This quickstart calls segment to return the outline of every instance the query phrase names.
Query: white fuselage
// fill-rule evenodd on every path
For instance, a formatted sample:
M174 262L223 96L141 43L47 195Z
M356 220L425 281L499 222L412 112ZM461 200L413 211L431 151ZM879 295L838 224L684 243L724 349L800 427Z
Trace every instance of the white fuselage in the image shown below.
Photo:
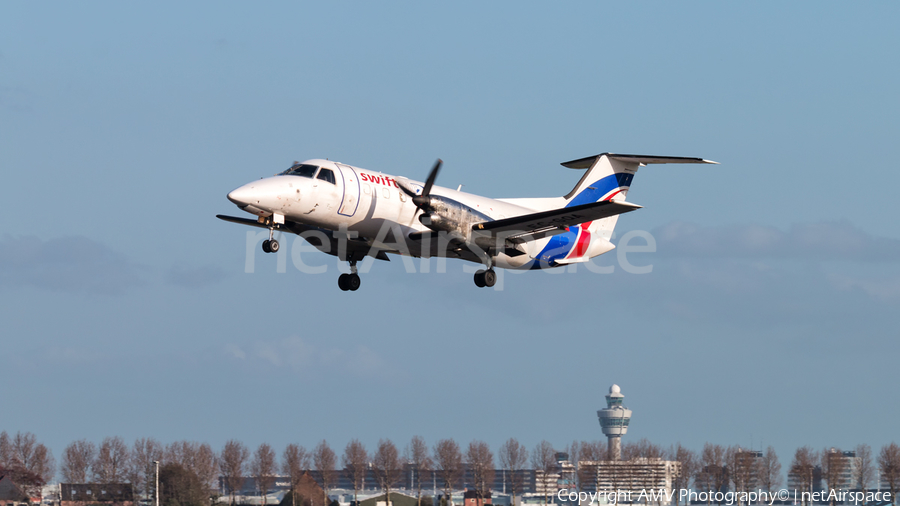
M412 200L397 185L393 176L326 160L314 159L301 163L318 166L333 172L333 180L293 175L278 175L251 182L229 193L228 198L245 211L266 218L285 219L311 226L334 231L346 231L368 240L371 246L393 253L404 253L403 248L396 248L398 240L406 240L410 233L430 231L416 218L420 214ZM450 198L474 209L495 220L528 214L565 205L564 198L534 199L494 199L433 185L431 194ZM511 257L501 252L494 257L494 265L504 268L521 268L529 265L550 239L544 238L526 244L527 254ZM406 179L408 184L421 193L422 183Z

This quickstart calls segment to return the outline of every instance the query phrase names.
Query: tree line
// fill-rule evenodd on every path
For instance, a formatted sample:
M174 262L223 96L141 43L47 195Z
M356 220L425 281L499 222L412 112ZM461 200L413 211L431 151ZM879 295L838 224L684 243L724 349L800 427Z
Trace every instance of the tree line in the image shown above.
M453 438L441 439L430 447L421 436L414 436L401 452L390 439L381 439L372 451L356 438L347 443L340 457L324 439L311 449L289 443L278 456L275 449L265 442L252 451L242 442L232 438L218 452L206 443L179 441L164 445L153 438L139 438L130 445L118 436L104 438L99 445L85 439L71 442L62 453L58 470L63 483L132 483L136 494L155 498L156 461L160 466L160 481L177 480L180 497L190 498L187 503L181 500L166 504L202 504L217 494L220 475L228 501L234 504L247 476L254 479L260 491L270 490L277 476L289 477L292 488L297 488L304 475L314 477L324 496L313 500L313 504L329 505L328 496L342 474L351 483L355 501L371 475L390 502L390 494L408 474L419 505L423 498L423 485L436 484L447 498L464 484L482 499L494 486L497 471L502 472L508 493L517 496L523 492L526 469L534 472L535 488L550 503L560 470L554 445L543 440L530 450L513 437L501 444L496 457L488 444L476 439L463 448ZM699 453L678 444L666 448L643 439L621 445L621 462L636 463L671 460L681 464L672 488L744 492L759 488L772 492L782 487L782 467L774 448L770 446L759 455L738 447L707 443ZM873 487L877 470L894 497L900 481L900 445L889 443L875 457L869 445L856 446L857 465L853 468L852 483L844 483L848 464L840 450L830 448L818 451L806 446L797 449L786 472L804 492L818 475L829 488L852 487L864 491ZM7 473L32 496L56 475L56 462L50 450L28 431L11 437L5 431L0 434L0 474ZM574 467L569 471L578 490L596 483L598 464L607 460L606 441L575 441L561 449ZM615 488L632 486L636 477L629 475L635 467L615 465L606 475Z

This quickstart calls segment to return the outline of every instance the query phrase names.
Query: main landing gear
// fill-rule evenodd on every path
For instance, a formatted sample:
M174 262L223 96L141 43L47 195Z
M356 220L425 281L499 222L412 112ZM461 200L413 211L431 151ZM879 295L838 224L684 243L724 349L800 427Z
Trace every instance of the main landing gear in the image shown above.
M361 281L357 271L356 260L349 260L351 273L347 274L340 274L338 281L339 288L343 291L355 291L360 287Z
M477 287L493 287L496 282L496 274L492 267L491 269L477 271L474 276L474 281Z
M488 287L493 287L496 282L496 273L493 268L493 259L490 255L482 253L481 259L487 269L482 269L477 271L474 276L474 282L479 288Z
M274 228L269 228L269 239L262 242L262 250L266 253L275 253L279 250L280 246L277 240L273 239Z

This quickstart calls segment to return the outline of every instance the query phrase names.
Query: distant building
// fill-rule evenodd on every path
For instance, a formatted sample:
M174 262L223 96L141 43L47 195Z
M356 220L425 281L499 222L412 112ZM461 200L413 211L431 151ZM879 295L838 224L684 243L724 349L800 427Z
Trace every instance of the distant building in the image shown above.
M679 462L656 459L638 458L626 461L621 460L611 461L590 462L586 461L580 462L580 466L592 467L596 469L596 479L594 490L601 494L601 503L605 503L607 497L615 498L616 493L630 494L627 498L619 496L619 502L645 502L638 499L642 491L652 491L657 492L664 489L668 497L673 491L673 486L675 479L680 473L681 467ZM671 502L663 499L657 503L664 505Z
M464 501L464 506L474 506L491 505L492 501L491 492L487 492L483 497L477 491L473 490L466 490L463 497Z
M74 484L60 483L60 506L80 506L99 505L122 506L134 506L134 497L132 485L127 483L101 484Z
M13 482L11 476L8 474L0 475L0 506L14 506L29 503L30 498L20 487Z
M366 498L367 499L359 501L359 506L417 506L417 498L399 492L393 491L390 494L390 503L387 502L386 498L386 494L382 494Z
M738 447L734 456L736 466L740 471L743 476L742 481L746 481L743 486L742 491L750 491L759 489L758 485L759 481L758 473L755 471L760 467L763 454L761 451L743 449Z
M504 469L495 469L491 490L504 495L512 492L514 484L518 495L532 493L540 489L543 494L542 481L537 477L542 473L529 469L524 469L511 473ZM397 489L415 493L421 483L423 495L433 496L443 492L443 484L438 472L432 471L417 473L409 465L397 485ZM351 502L342 496L348 495L352 496L353 482L346 470L337 470L330 472L334 483L328 492L331 497L338 497L340 502ZM245 498L243 502L251 502L249 498L262 496L262 491L254 477L244 477L234 495ZM290 490L290 478L286 476L275 476L265 493L270 497L275 496L279 499ZM372 469L369 469L360 489L361 496L381 491L380 484ZM470 469L464 466L462 478L458 491L474 487L474 477ZM547 477L549 493L556 494L560 474L554 473ZM218 490L222 496L230 495L226 478L221 475L218 479ZM305 471L316 483L321 484L321 472L315 470ZM574 469L566 460L561 466L569 466L570 470ZM566 454L559 454L562 458L567 459Z
M814 492L822 490L822 470L821 466L816 465L813 469L811 482L807 483L808 478L799 476L795 473L789 470L788 473L787 488L790 490L807 491L811 489Z
M833 488L837 490L848 490L853 489L855 485L853 477L856 470L858 461L855 451L841 451L833 447L822 454L822 465L826 464L826 458L829 464L834 466L838 476ZM831 486L829 483L825 486Z

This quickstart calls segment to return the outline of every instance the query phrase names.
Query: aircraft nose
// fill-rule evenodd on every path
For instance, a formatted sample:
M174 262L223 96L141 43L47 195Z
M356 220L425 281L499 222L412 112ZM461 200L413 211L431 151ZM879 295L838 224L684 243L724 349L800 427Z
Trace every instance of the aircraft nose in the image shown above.
M240 207L246 206L250 203L252 199L252 195L253 191L247 184L234 190L230 192L227 196L229 200Z

